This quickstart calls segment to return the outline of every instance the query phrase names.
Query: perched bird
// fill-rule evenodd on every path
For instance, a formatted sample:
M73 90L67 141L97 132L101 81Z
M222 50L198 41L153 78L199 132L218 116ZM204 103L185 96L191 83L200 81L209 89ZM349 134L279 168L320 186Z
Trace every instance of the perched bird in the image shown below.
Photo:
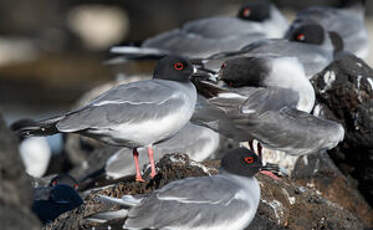
M20 143L19 147L19 151L21 155L24 164L26 168L26 172L30 175L34 177L42 177L46 172L48 168L52 153L49 145L45 137L32 137L30 138L26 138Z
M124 222L123 229L220 229L241 230L247 227L254 217L260 200L260 187L254 176L262 167L261 160L256 154L245 148L239 148L225 154L222 160L222 168L219 175L200 177L188 178L170 183L147 196L133 196L127 195L120 199L104 196L99 196L103 201L118 204L129 207L128 212L124 213L127 218ZM89 220L96 221L103 218L110 219L105 213L99 213L89 218Z
M210 107L204 109L197 105L196 116L192 121L199 123L234 138L239 141L244 141L255 139L259 141L264 147L275 150L279 150L291 155L302 155L317 152L335 147L344 138L344 130L341 124L319 118L308 113L313 107L315 96L312 88L295 58L279 57L252 57L246 58L232 59L224 63L219 73L221 79L228 87L224 88L203 80L196 82L198 91L205 96ZM300 68L289 68L286 63L291 63L294 67L297 62ZM229 125L224 125L226 120ZM205 120L199 118L204 116Z
M20 137L19 147L19 151L22 158L23 163L25 166L27 174L33 177L39 178L43 176L46 172L48 168L52 153L51 149L45 137L34 137L28 138ZM22 119L21 121L15 122L11 125L10 129L14 130L23 125L24 124L31 123L34 121L27 119Z
M153 78L152 80L129 83L117 86L99 96L90 103L83 107L62 115L40 121L33 124L28 124L15 130L20 135L26 136L39 135L51 135L59 132L64 133L76 133L95 138L106 143L114 145L132 148L137 173L136 178L137 181L143 181L138 163L138 148L147 148L152 170L152 178L156 175L153 157L153 150L152 145L170 138L186 125L193 113L197 97L196 90L190 79L195 70L190 61L184 58L173 56L167 56L159 61L155 69Z
M154 150L158 153L154 156L156 161L166 154L182 152L190 156L191 159L197 161L202 161L211 156L216 152L219 147L220 138L219 134L208 128L207 128L189 123L171 138L154 146ZM117 179L124 176L132 174L136 172L133 164L129 164L131 155L129 153L130 149L122 149L110 157L107 161L105 167L105 174L113 179ZM140 166L146 164L146 161L139 155L139 162Z
M145 57L157 57L167 55L179 55L186 56L190 58L204 58L218 52L238 50L246 45L258 40L266 38L279 38L284 35L288 27L288 23L286 19L276 7L267 0L262 0L246 3L238 12L237 17L214 17L197 20L186 23L183 27L162 33L144 41L141 47L133 47L125 46L112 48L111 52L123 55L128 58Z
M319 72L329 64L333 59L335 51L343 48L336 46L341 44L339 43L333 43L332 40L338 40L338 34L334 33L327 33L319 24L305 24L290 33L287 39L268 39L255 42L247 46L236 52L224 52L213 55L203 60L204 67L211 70L217 71L225 60L243 56L258 56L256 57L265 56L285 56L296 57L303 64L307 77L310 78L315 74Z
M73 209L84 203L80 196L76 191L78 187L78 182L74 178L69 175L65 174L61 174L56 176L52 178L48 186L41 186L34 188L33 202L32 206L32 210L39 218L44 224L53 221L57 217L63 213Z
M298 12L294 21L287 32L288 36L290 34L300 26L307 22L317 23L323 26L326 30L335 32L339 34L343 40L344 46L344 50L353 53L361 58L366 58L369 53L369 39L367 30L365 26L364 18L365 10L365 0L342 0L343 7L339 8L335 7L315 6L302 10Z
M57 217L63 213L73 209L83 204L83 201L77 192L71 187L64 184L54 185L50 192L48 199L44 200L34 200L32 206L32 210L39 218L44 224L53 221Z

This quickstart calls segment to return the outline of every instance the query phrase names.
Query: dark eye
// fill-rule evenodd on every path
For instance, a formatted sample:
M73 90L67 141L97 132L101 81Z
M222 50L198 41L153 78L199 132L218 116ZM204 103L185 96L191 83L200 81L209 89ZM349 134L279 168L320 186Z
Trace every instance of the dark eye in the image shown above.
M299 33L296 37L296 40L299 41L304 41L305 40L305 36L302 32L300 35Z
M184 67L183 63L179 62L178 62L174 64L174 69L178 71L180 71L184 69Z
M254 163L254 157L245 157L244 160L246 163L250 164Z
M242 11L244 12L242 13L244 17L249 17L251 14L251 9L250 8L246 8Z

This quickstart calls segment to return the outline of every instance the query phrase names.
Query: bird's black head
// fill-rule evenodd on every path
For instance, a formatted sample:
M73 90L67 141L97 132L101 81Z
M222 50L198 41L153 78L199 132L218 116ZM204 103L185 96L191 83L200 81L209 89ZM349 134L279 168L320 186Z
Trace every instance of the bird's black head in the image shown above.
M182 57L174 56L167 56L163 58L157 63L157 64L155 68L154 75L153 79L159 79L176 81L183 82L188 82L194 72L194 67L191 62L187 59Z
M53 178L52 179L49 184L49 186L53 187L57 185L67 185L75 189L76 191L79 187L79 184L77 180L71 176L67 174L62 174L58 175Z
M263 166L260 157L250 150L240 147L242 148L237 148L225 154L222 160L222 168L227 172L237 175L248 177L252 177L257 173L258 173Z
M310 44L321 45L324 43L325 37L325 31L321 25L317 24L307 24L301 26L290 32L290 34L286 35L290 42L291 41L305 43Z
M270 5L269 1L263 0L259 1L256 1L248 3L242 6L239 11L237 15L237 17L241 18L242 19L252 21L261 22L270 18Z
M224 81L229 87L232 87L255 86L257 87L262 85L261 84L267 75L268 76L271 70L269 65L265 58L255 57L242 57L238 58L230 59L223 63L221 67L219 72L219 76L220 80Z
M63 184L59 184L55 186L54 186L50 194L49 200L62 205L78 206L83 203L82 199L81 198L77 192L71 187L67 185Z

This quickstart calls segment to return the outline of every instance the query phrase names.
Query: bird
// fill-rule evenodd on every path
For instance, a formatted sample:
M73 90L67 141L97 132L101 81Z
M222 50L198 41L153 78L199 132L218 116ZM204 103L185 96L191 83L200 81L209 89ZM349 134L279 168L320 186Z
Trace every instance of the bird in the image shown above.
M266 38L279 38L284 35L288 27L288 21L273 4L266 0L264 1L255 1L247 3L240 8L236 17L213 17L196 20L188 22L179 28L168 31L147 39L142 43L141 47L125 46L117 46L110 49L112 53L125 55L118 60L125 60L129 58L160 57L167 55L179 55L186 56L190 58L204 58L216 53L226 51L238 50L251 42ZM114 58L110 63L117 63L118 58Z
M47 186L38 186L34 188L33 195L33 199L32 210L39 218L44 224L48 223L52 221L57 217L63 213L73 209L84 203L80 196L77 192L78 187L78 183L74 178L67 174L60 174L52 178Z
M52 153L51 149L45 137L30 137L32 138L27 138L22 141L19 146L19 151L21 155L24 166L25 164L27 174L28 174L34 177L42 177L46 172L48 168Z
M221 65L225 60L242 56L258 56L287 56L296 57L303 64L306 74L309 79L328 65L334 59L334 53L344 48L340 42L332 42L335 41L342 41L337 33L326 32L321 25L315 24L305 24L290 33L287 38L277 39L266 39L254 42L244 47L239 51L225 52L218 53L202 60L203 66L208 69L215 71L219 70Z
M47 199L38 199L34 200L32 206L32 210L39 218L44 224L48 223L52 221L56 218L63 213L73 209L80 206L84 202L74 188L65 184L59 184L54 186L51 190Z
M344 50L352 53L361 58L366 58L369 53L369 38L367 30L365 26L364 17L366 0L344 0L341 7L313 6L305 9L298 12L287 32L289 34L300 26L306 22L310 22L317 23L323 26L326 30L336 32L340 35L344 43Z
M136 168L136 181L143 181L138 163L138 148L147 148L149 160L151 164L151 176L154 177L156 173L153 156L153 150L152 145L170 138L186 125L193 113L197 95L195 87L190 79L194 73L198 71L187 58L175 56L168 56L161 59L155 68L152 80L142 81L119 85L104 93L96 98L85 106L72 111L65 114L42 120L34 123L21 126L14 130L18 135L25 136L30 136L51 135L57 133L78 133L82 135L94 138L108 144L126 147L133 149L133 155Z
M19 137L19 144L18 148L22 159L22 161L25 166L27 174L33 177L37 177L39 178L43 176L47 171L52 154L52 151L45 137L33 137L29 138ZM17 129L18 126L26 123L30 123L33 121L29 119L23 119L15 122L11 125L10 129Z
M172 182L148 195L135 196L126 195L121 198L122 199L99 195L97 200L119 204L128 209L124 214L127 218L124 222L123 229L220 229L241 230L245 228L250 224L254 217L260 201L260 187L255 177L256 173L263 168L260 157L251 151L245 148L237 148L224 155L221 164L220 174L211 176L197 177L192 177ZM98 213L88 218L88 220L96 221L102 217L110 219L105 213Z
M257 140L265 147L274 150L278 150L290 155L299 156L333 148L344 139L344 131L343 126L333 121L322 119L309 114L314 104L314 94L313 89L303 72L303 81L301 69L289 68L286 63L291 63L294 67L297 62L294 57L243 57L229 60L223 64L218 77L228 86L224 87L202 79L196 82L198 92L204 96L206 101L204 106L197 106L192 122L209 127L222 134L233 138L238 141ZM299 60L297 64L301 67Z
M198 162L210 157L218 150L220 142L220 138L219 134L208 128L201 126L195 125L189 122L189 123L171 138L154 146L155 150L157 153L155 157L156 161L166 154L182 152L190 156L191 159ZM114 154L106 161L105 168L105 174L111 178L116 179L134 173L135 169L132 164L129 164L131 155L129 153L130 149L123 148ZM139 164L143 166L146 162L140 157L139 158Z

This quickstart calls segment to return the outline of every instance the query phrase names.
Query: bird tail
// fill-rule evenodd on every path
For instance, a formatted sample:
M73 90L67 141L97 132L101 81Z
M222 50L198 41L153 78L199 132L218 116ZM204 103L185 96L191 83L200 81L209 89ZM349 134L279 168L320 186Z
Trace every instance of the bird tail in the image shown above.
M162 58L168 54L168 53L159 49L153 48L144 47L124 46L115 46L110 49L110 53L122 55L118 57L115 57L105 62L105 64L118 64L126 62L132 60L152 59L156 59L157 60Z
M58 133L56 126L57 123L65 117L63 116L59 116L55 117L39 121L34 121L30 119L22 119L15 122L10 126L11 130L13 130L17 135L22 137L39 136L43 136L52 135Z
M143 198L141 196L137 196L135 197L130 195L126 195L121 198L116 198L103 195L99 195L95 198L101 202L108 206L112 207L114 205L120 205L121 209L114 211L101 212L85 218L88 221L98 223L105 223L112 220L121 218L122 219L128 216L128 209L137 205L141 202Z
M143 199L143 197L139 196L133 197L135 196L129 195L125 195L121 198L116 198L108 196L102 195L98 195L97 199L105 203L109 203L119 205L130 208L140 204Z

